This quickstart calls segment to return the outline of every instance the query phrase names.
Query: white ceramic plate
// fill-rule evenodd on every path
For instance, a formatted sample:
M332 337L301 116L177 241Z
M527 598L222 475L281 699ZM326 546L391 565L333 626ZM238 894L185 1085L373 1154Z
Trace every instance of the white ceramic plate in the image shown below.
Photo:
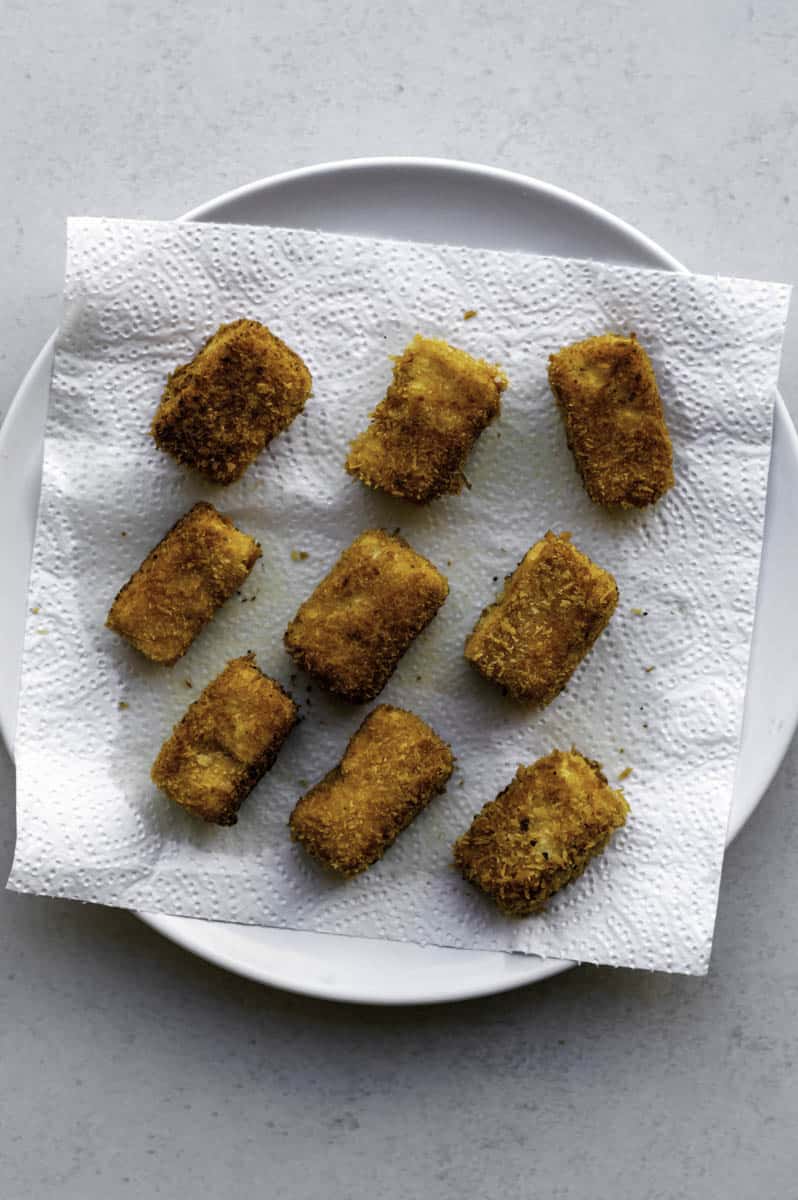
M582 257L677 271L685 269L665 251L630 226L579 197L530 178L480 166L429 159L371 159L329 164L279 175L224 195L186 214L186 220L266 224ZM204 958L250 978L306 994L365 1003L427 1003L490 994L547 977L573 965L568 962L492 952L472 952L140 914L155 929ZM730 841L752 813L780 763L798 722L798 556L794 551L794 532L798 524L798 440L782 400L777 401L763 555L740 757L729 829ZM0 511L3 515L0 604L0 727L8 747L13 746L29 569L40 486L42 445L53 345L51 338L29 370L0 431Z

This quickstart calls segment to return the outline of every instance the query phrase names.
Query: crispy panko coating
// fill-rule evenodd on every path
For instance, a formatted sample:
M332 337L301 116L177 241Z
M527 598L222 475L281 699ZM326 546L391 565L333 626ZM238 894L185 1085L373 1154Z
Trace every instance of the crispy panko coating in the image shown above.
M652 364L633 334L628 337L606 334L574 343L549 357L549 382L564 420L567 442L591 500L606 506L642 507L656 502L674 483L672 446Z
M520 766L511 784L477 814L468 830L454 844L454 859L465 878L485 891L506 914L522 916L541 911L554 893L581 875L591 858L602 852L614 831L624 825L629 808L621 790L611 790L599 765L572 749L569 753L556 749L530 766Z
M152 434L158 447L215 482L226 485L238 479L274 437L287 429L304 406L312 387L311 375L301 358L265 326L253 320L241 319L219 327L190 362L178 367L170 376L152 424Z
M454 759L450 748L417 714L382 704L367 717L351 739L341 762L297 802L289 821L291 833L317 861L345 876L358 874L376 861L435 795L443 791L452 772Z
M352 543L298 611L284 635L285 646L296 663L319 680L327 689L352 702L364 702L377 696L414 638L427 626L449 593L447 579L425 558L412 549L404 539L378 529L364 532Z
M220 606L240 587L261 554L260 545L207 502L198 502L172 528L147 556L138 569L116 596L105 623L153 662L171 666L187 651L194 639Z
M189 708L161 749L151 771L151 779L172 800L206 821L227 826L235 824L241 803L263 775L273 764L284 742L297 720L297 706L278 683L260 672L254 662L254 655L249 654L230 661L222 673L213 680Z
M416 336L401 356L395 359L394 377L386 395L371 415L369 427L352 442L345 469L367 485L421 504L447 493L457 493L463 488L463 466L481 432L500 414L500 397L508 382L500 368L477 359L443 341Z
M514 572L507 578L499 600L484 610L465 645L465 656L483 675L506 689L513 698L544 706L557 696L610 620L619 596L614 578L571 544L569 535L549 532L529 550Z

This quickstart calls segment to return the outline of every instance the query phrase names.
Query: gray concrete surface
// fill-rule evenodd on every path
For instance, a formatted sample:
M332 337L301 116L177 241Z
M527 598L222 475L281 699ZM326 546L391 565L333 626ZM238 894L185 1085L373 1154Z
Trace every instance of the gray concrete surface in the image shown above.
M726 859L712 972L705 981L585 968L504 997L424 1010L364 1010L296 999L228 976L169 945L127 914L0 893L0 1196L5 1200L104 1200L126 1196L411 1197L516 1196L634 1200L797 1196L798 836L794 811L798 754L793 746L777 779ZM795 84L798 12L792 0L514 3L206 3L5 0L0 7L0 330L0 413L57 318L65 216L73 212L168 218L234 185L293 166L346 156L407 152L465 158L523 170L585 194L637 224L695 269L798 280L798 95ZM0 767L0 875L10 866L14 835L12 768L4 758ZM793 318L782 386L793 413L798 412L798 356Z

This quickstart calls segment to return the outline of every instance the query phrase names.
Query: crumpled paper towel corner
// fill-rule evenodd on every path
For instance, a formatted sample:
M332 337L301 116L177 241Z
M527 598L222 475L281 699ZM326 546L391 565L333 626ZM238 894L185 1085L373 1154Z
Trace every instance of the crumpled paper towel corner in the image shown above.
M64 314L55 354L17 733L18 836L11 888L168 914L693 973L707 970L741 724L761 544L774 396L790 290L784 285L629 269L581 261L259 227L80 219L70 221ZM282 647L281 634L299 604L358 532L373 526L395 527L449 576L451 597L404 658L379 700L414 709L453 745L458 765L449 785L370 872L345 884L330 878L290 842L285 824L296 798L334 764L369 708L338 704L292 666ZM482 805L508 783L518 764L572 744L602 762L613 783L626 768L630 821L600 858L539 917L505 918L451 867L451 843ZM386 389L393 355L419 330L503 365L510 379L501 418L483 435L467 466L471 490L418 509L362 488L341 469L346 447ZM315 388L305 412L238 482L227 489L210 486L157 451L147 432L169 371L189 358L220 323L241 316L262 320L304 356ZM618 581L621 601L610 625L560 698L540 713L521 709L476 675L461 656L466 633L503 578L546 529L564 530ZM654 361L674 442L676 487L653 509L617 515L590 504L577 477L546 382L547 355L567 342L604 330L635 331ZM294 694L305 718L230 830L203 825L163 798L149 781L149 766L174 722L229 658L247 649ZM114 593L173 522L199 498L207 498L262 543L263 555L249 579L172 671L150 665L103 627Z

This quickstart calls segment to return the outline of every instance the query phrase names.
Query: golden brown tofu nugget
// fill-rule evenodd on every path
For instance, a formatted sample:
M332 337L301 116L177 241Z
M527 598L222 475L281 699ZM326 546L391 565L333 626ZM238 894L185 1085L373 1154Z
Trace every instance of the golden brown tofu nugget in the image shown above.
M403 538L371 529L359 535L299 609L284 635L285 646L295 661L331 691L355 703L370 700L380 692L414 638L427 626L448 594L448 581L428 560L413 550Z
M220 606L240 587L261 554L260 545L207 502L198 502L172 528L147 556L138 569L116 596L105 623L153 662L171 667L187 651L194 639Z
M410 712L382 704L368 716L350 740L342 761L297 802L289 821L292 836L322 864L348 877L362 871L380 858L400 833L416 817L434 795L443 791L454 767L452 751L421 718Z
M654 503L673 485L672 446L651 361L632 333L629 337L607 334L577 342L549 357L549 381L564 421L567 440L591 500L607 506L641 507Z
M546 705L560 692L609 621L617 603L618 591L614 578L571 544L569 535L548 533L530 549L506 583L498 600L483 612L465 645L465 656L483 675L506 689L516 699Z
M189 363L180 366L170 375L151 429L157 445L183 464L194 469L216 483L228 484L236 480L276 435L286 430L305 404L312 388L311 376L302 359L266 327L254 320L240 319L220 327Z
M468 830L454 844L454 857L465 878L485 891L505 913L521 916L540 911L554 893L581 875L591 858L603 851L614 831L624 825L629 808L621 790L611 790L599 765L574 750L564 752L556 749L530 766L520 766L511 784L477 814Z
M152 768L151 779L169 798L208 822L224 825L235 825L239 806L265 772L273 765L281 747L297 720L297 706L278 683L260 672L250 654L231 661L220 675L209 684L187 711L163 746Z
M394 377L385 397L372 414L371 425L352 442L345 469L367 485L411 501L422 503L447 493L458 493L462 487L464 462L483 430L499 415L501 394L508 382L500 368L475 358L443 341L416 336L401 356L395 359Z

